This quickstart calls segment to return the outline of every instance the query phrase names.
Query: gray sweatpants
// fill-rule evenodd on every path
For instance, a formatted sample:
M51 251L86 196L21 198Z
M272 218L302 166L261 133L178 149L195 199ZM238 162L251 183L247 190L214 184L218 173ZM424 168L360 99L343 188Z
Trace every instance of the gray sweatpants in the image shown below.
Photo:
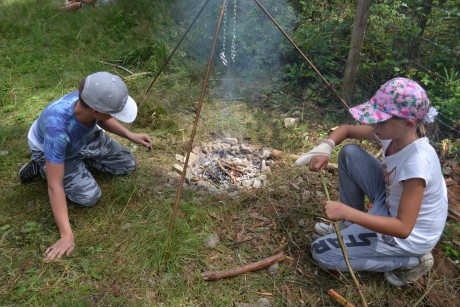
M134 157L127 147L122 145L99 129L95 134L94 138L83 147L79 154L64 162L64 178L63 183L66 196L70 201L83 206L94 206L101 196L101 190L87 167L91 167L101 172L116 175L127 175L136 169L137 163ZM39 164L42 175L46 178L46 159L43 152L34 150L31 157Z
M385 181L380 161L356 145L345 145L339 153L339 197L340 201L359 210L364 211L364 196L366 195L373 204L368 213L381 216L389 216L386 204L386 190ZM393 237L374 232L357 224L353 224L340 231L352 269L356 271L364 271L385 272L400 268L411 268L419 263L418 256L408 252L399 247ZM330 269L338 269L342 271L348 271L336 234L334 233L315 240L311 246L313 259L321 266Z

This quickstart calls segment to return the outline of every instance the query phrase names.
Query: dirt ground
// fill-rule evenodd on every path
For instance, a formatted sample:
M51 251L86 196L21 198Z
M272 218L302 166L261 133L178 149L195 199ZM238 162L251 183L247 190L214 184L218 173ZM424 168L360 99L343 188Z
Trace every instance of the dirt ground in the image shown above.
M223 242L227 242L224 248L213 254L209 255L211 269L233 266L242 261L235 258L234 252L244 251L243 255L254 255L254 259L244 259L245 262L257 261L259 255L271 255L281 252L286 253L289 269L284 273L286 279L290 281L278 286L283 296L285 301L295 305L312 304L309 300L315 291L323 291L334 284L338 287L337 291L351 291L350 286L344 287L337 286L336 280L342 280L344 276L336 272L325 272L314 264L310 256L311 230L321 212L313 207L301 208L292 205L289 199L298 187L294 185L287 185L261 192L250 192L242 196L241 207L238 211L231 215L223 216L211 215L216 221L216 231ZM435 264L429 276L425 277L413 286L402 289L398 289L385 285L389 290L381 303L388 306L407 306L409 302L414 302L420 299L420 304L424 306L456 306L460 300L460 295L458 287L460 275L460 265L447 258L439 243L433 253L435 260ZM451 162L447 163L452 169L451 175L447 178L451 210L460 212L459 198L460 194L460 183L458 163ZM360 276L366 285L371 280L371 286L367 286L367 291L372 291L372 285L380 285L384 284L381 274L371 273L364 273ZM323 190L318 179L311 177L304 179L313 190L319 191ZM328 176L332 188L335 184L334 179L337 175L332 171ZM321 194L313 195L311 203L316 205L320 200ZM449 220L459 220L456 216L449 214ZM360 303L357 295L352 299L355 304ZM377 306L381 304L374 301L371 305ZM333 188L330 193L334 194Z

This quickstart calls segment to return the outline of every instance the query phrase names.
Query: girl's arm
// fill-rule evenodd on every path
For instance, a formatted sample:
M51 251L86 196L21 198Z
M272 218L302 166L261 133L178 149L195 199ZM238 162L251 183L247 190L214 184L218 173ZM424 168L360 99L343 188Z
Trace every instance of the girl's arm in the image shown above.
M346 220L352 222L379 233L404 239L408 237L412 231L418 216L422 202L425 185L425 180L418 178L413 178L404 181L402 195L400 201L398 213L396 218L379 216L370 214L353 208L337 201L325 201L323 210L327 218L331 220Z
M330 134L328 138L334 141L336 146L338 145L348 138L354 139L376 140L374 133L374 129L370 126L358 125L360 126L352 125L341 125Z
M349 125L341 125L336 129L329 135L328 139L334 141L335 145L339 145L345 140L349 138L351 139L355 139L376 140L373 128L369 126L359 125L361 126ZM329 157L325 155L317 155L312 157L308 165L309 169L316 172L322 171L327 165L329 161Z

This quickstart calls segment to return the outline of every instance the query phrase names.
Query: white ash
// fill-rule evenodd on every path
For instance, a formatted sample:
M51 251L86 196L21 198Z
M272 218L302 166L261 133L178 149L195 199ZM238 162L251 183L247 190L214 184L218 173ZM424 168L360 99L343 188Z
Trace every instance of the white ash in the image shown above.
M258 149L254 149L247 144L240 144L236 138L225 138L225 139L203 144L194 148L191 153L193 157L190 157L187 170L187 184L195 186L200 189L205 189L211 192L218 193L224 191L232 193L234 196L236 191L246 188L261 188L268 185L268 178L267 174L271 173L271 167L275 164L271 156L272 149L265 147ZM186 154L176 154L176 163L173 167L173 170L178 173L182 172Z

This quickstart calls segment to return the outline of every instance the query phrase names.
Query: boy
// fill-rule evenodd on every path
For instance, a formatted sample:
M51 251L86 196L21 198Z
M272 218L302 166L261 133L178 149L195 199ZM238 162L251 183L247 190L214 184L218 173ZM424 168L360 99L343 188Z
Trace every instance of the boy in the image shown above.
M69 221L66 198L77 204L84 206L94 206L101 196L101 191L87 167L91 167L99 171L115 175L126 175L135 170L137 163L129 149L119 143L105 133L101 128L129 140L134 143L150 148L152 144L150 137L146 134L133 133L119 123L117 119L128 124L134 121L137 115L137 106L135 102L128 94L127 88L123 81L118 76L105 72L97 72L80 81L78 91L72 92L49 104L43 111L40 116L32 125L28 134L28 142L32 157L31 161L21 167L18 174L19 180L22 184L27 184L40 175L48 181L48 193L53 214L60 233L60 239L45 251L45 263L66 255L70 255L75 248L75 242Z

